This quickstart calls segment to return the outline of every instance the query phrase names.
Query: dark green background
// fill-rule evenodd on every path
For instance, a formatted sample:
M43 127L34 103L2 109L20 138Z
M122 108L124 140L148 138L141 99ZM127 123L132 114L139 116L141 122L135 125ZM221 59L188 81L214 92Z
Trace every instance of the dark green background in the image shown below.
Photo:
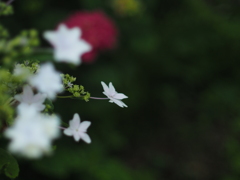
M100 81L113 82L117 91L126 94L130 98L123 101L130 107L122 109L116 105L103 101L92 100L86 104L84 101L60 99L55 102L55 108L65 122L71 119L74 113L78 112L83 120L90 120L92 124L88 131L93 143L89 145L82 142L76 143L72 138L64 136L55 142L57 148L53 156L44 158L38 161L31 161L19 159L21 171L18 180L65 180L69 179L82 180L197 180L236 180L240 179L240 42L240 2L236 0L156 0L142 1L142 9L140 14L119 16L111 6L112 0L70 0L66 1L52 0L16 0L13 4L15 11L15 16L3 18L3 22L14 36L22 29L36 28L41 34L46 30L54 29L57 24L73 12L80 10L94 10L101 9L113 19L119 31L119 40L118 47L113 51L100 54L95 63L82 65L76 68L58 64L58 70L77 76L77 81L81 84L94 96L103 97ZM51 56L36 56L40 59L51 59ZM42 39L42 46L49 47L48 43Z

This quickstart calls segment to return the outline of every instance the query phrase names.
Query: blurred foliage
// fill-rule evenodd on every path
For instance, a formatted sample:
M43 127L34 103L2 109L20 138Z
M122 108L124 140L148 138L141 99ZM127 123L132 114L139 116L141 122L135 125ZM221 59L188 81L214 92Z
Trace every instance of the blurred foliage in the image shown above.
M114 10L118 15L123 16L134 16L139 14L142 13L143 9L142 7L142 3L138 0L112 0L112 5L114 9Z
M3 173L8 177L12 179L17 177L19 173L19 169L18 164L15 158L6 151L0 148L0 165L1 173Z
M163 0L141 1L142 10L136 14L129 16L123 16L112 6L113 0L96 1L92 0L70 0L66 1L48 0L22 0L13 2L15 15L11 17L2 17L1 22L11 30L11 34L16 34L22 29L33 28L39 30L41 35L44 30L53 29L60 22L73 12L81 10L88 11L99 9L103 10L115 21L120 33L118 48L111 52L101 54L94 64L82 65L76 69L65 65L58 65L59 70L77 77L77 83L83 85L94 96L103 96L100 81L113 82L117 91L125 94L130 98L124 101L130 107L122 110L117 106L106 101L91 100L87 103L71 99L60 99L54 103L55 108L66 123L71 119L73 113L78 112L82 119L86 119L92 122L89 132L93 142L89 145L82 143L75 143L71 137L64 137L56 143L57 147L53 156L34 162L21 161L21 173L18 180L59 179L112 180L153 180L158 179L165 180L187 179L206 180L210 179L229 180L236 180L240 178L240 73L239 69L240 41L240 2L233 0L201 0L197 1L187 0ZM46 42L42 41L44 46L49 46Z
M13 11L12 6L4 2L0 2L0 16L4 16L13 14Z

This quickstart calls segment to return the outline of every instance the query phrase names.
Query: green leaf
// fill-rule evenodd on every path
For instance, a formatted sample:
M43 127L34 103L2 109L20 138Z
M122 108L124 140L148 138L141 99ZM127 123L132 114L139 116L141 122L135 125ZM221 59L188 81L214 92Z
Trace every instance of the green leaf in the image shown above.
M9 153L3 149L0 148L0 165L1 173L3 173L4 172L7 177L12 178L16 178L18 176L19 172L19 167L17 162L15 158Z

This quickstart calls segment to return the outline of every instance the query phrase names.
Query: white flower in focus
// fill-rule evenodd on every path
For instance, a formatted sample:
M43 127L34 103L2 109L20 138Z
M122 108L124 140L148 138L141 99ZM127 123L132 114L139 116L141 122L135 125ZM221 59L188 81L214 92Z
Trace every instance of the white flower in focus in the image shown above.
M37 88L40 92L45 93L46 93L48 98L53 99L55 98L57 93L60 93L63 89L62 81L61 80L60 73L56 71L51 63L47 63L42 65L35 76L31 77L29 81L31 85Z
M24 106L24 105L18 108L19 116L15 120L13 126L7 129L4 133L6 137L12 139L9 145L9 149L12 153L16 153L22 156L29 158L40 158L44 154L49 154L51 151L51 141L59 136L59 127L60 121L58 117L54 116L46 116L36 111L34 107Z
M127 98L129 98L127 96L122 93L117 93L117 92L111 82L109 83L109 87L103 82L101 82L102 85L104 90L103 94L107 96L110 100L109 102L114 103L121 107L127 107L127 105L120 100Z
M32 89L29 85L25 85L23 88L23 93L21 94L15 95L15 97L14 98L20 102L20 104L19 106L25 105L32 106L38 111L42 111L45 107L46 106L42 103L45 101L46 97L46 95L44 94L39 93L35 95L34 94Z
M69 29L63 24L61 24L56 31L49 31L45 32L43 36L47 40L53 45L54 49L54 59L60 62L67 62L72 63L78 65L81 63L80 56L85 53L91 50L92 49L91 45L82 39L80 39L81 35L81 29L77 27L76 27Z
M68 136L73 136L75 140L75 141L79 141L81 139L85 141L87 143L91 143L91 140L89 136L86 132L88 128L91 124L91 122L87 121L82 121L84 122L80 123L80 118L78 114L76 113L75 112L73 119L69 121L70 126L66 129L64 130L64 134Z

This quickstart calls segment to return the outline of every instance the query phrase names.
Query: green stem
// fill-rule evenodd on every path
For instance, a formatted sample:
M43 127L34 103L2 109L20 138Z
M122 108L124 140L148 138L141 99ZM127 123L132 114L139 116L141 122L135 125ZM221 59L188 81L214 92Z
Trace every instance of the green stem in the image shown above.
M53 48L35 48L34 51L36 53L53 53Z
M57 98L73 98L75 96L57 96Z

